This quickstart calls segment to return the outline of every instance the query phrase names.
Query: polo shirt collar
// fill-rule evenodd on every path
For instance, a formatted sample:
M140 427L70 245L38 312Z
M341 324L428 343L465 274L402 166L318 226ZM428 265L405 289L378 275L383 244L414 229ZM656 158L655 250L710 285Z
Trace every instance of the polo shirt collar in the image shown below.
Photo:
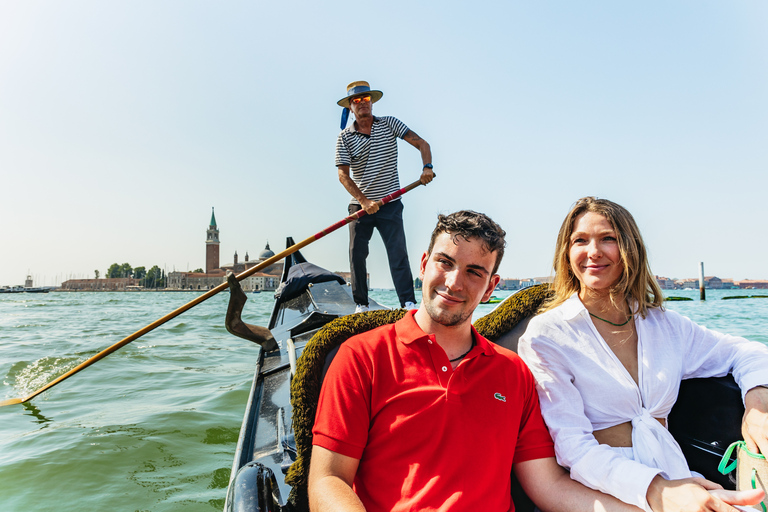
M395 330L398 342L408 345L420 340L425 340L429 337L419 326L415 320L414 316L417 310L409 310L402 319L395 323ZM473 325L471 327L472 333L477 347L482 350L484 355L493 356L496 352L491 343L477 332Z
M360 133L357 129L357 122L355 119L352 124L346 129L350 131L351 132L356 133ZM380 118L376 116L373 116L373 124L375 124L379 122ZM365 135L367 134L362 134Z

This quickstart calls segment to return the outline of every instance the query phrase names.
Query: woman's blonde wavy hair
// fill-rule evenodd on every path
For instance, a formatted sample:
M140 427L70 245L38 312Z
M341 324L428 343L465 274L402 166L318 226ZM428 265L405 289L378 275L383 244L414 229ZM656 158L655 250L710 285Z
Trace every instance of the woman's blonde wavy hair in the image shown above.
M663 295L654 275L650 269L646 248L639 229L632 215L623 207L609 200L592 197L583 197L576 202L562 223L558 236L553 265L556 273L553 283L554 296L542 306L542 311L552 309L561 304L581 288L580 282L574 274L569 261L570 240L576 219L583 213L592 212L603 216L610 222L617 236L621 259L624 269L620 278L610 291L610 297L613 304L618 307L617 300L625 299L636 303L636 310L632 312L645 318L649 308L663 308Z

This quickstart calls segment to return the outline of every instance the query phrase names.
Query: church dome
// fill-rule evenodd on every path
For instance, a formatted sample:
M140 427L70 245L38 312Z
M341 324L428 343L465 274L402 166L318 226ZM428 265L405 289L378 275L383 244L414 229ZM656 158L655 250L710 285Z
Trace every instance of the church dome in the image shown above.
M275 253L274 252L270 250L269 244L267 242L265 249L259 254L259 258L263 260L265 260L275 255Z

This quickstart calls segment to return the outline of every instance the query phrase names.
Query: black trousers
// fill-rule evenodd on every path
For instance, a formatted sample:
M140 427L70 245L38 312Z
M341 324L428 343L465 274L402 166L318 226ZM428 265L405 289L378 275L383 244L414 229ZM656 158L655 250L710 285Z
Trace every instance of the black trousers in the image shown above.
M402 218L403 206L402 201L398 200L388 203L380 208L378 212L372 215L365 215L349 224L350 236L350 245L349 249L351 273L351 283L353 295L356 304L368 305L367 271L366 260L369 253L369 242L372 236L374 228L378 230L386 249L392 278L400 301L400 305L404 306L406 302L415 302L413 279L408 259L405 234ZM360 205L350 204L348 210L352 214L362 209Z

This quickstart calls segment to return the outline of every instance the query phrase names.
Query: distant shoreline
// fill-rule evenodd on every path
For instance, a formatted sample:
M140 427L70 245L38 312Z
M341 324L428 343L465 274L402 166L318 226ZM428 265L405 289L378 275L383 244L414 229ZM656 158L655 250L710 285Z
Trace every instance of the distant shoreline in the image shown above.
M167 292L171 293L182 292L193 292L204 293L211 290L194 290L172 289L152 289L130 290L94 290L82 289L78 290L58 289L52 289L51 292L58 293L113 293L117 292L122 293L162 293Z

